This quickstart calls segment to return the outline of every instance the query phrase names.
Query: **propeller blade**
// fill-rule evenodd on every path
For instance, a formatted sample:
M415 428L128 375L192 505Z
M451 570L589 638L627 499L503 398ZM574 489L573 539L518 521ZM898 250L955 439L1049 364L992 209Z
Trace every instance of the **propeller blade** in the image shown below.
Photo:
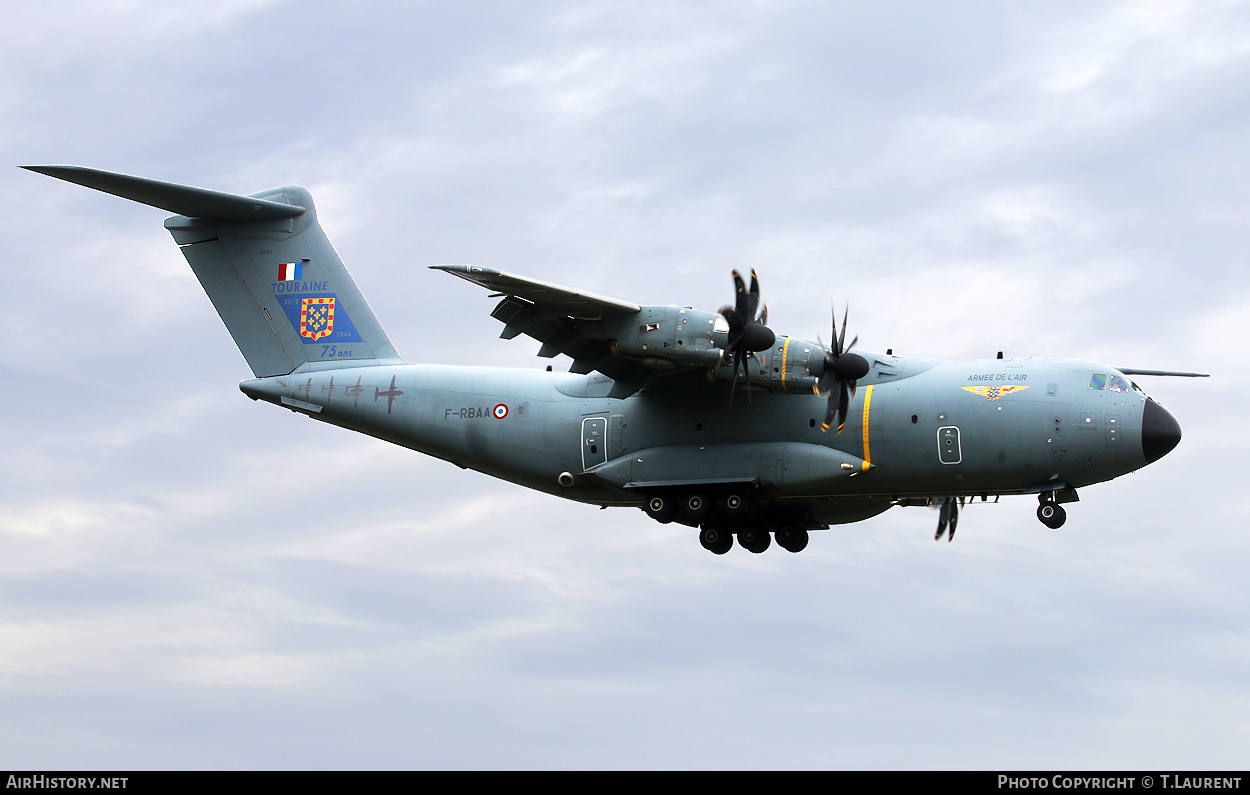
M935 504L939 509L939 519L937 531L934 536L935 540L939 540L946 533L948 542L952 541L957 528L960 509L965 503L965 497L945 497L936 499Z
M835 360L840 353L840 345L836 320L836 308L831 300L831 309L832 325L831 329L832 337L832 343L829 354L825 357L827 361L831 359Z
M732 273L735 289L735 303L733 308L723 307L720 313L725 319L729 327L721 358L721 366L732 366L733 373L730 403L737 385L740 371L749 384L748 360L755 353L770 349L775 344L776 336L767 326L767 306L756 318L756 312L760 304L760 292L758 276L752 268L749 290L740 272L735 269Z
M766 326L768 308L764 307L759 319L754 316L759 303L759 280L753 269L749 291L741 274L735 269L732 273L735 288L735 304L733 308L722 308L721 313L729 326L729 334L724 346L723 363L733 365L735 386L739 367L744 376L749 376L746 361L750 354L771 348L776 338L774 333Z
M836 416L836 395L831 390L827 397L827 408L824 420L821 427L823 432L827 432Z
M941 498L939 505L939 519L937 529L934 539L939 541L945 533L949 522L949 513L948 504L945 500L945 498Z
M846 340L849 315L849 307L845 308L841 333L836 322L836 308L831 305L833 345L827 349L820 343L823 352L823 366L813 389L817 394L828 394L828 402L825 421L821 429L826 432L836 417L839 434L847 419L849 401L856 393L858 379L867 375L871 368L866 359L858 354L846 352L858 342L858 335L853 339L850 346L843 347Z
M739 272L735 269L732 273L733 279L735 286L735 304L734 311L738 318L739 324L744 324L750 321L750 315L748 311L748 297L746 291L746 286Z
M849 308L848 306L844 313L844 319L841 334L838 339L838 354L839 356L847 350L843 345L846 339L847 322L849 314Z

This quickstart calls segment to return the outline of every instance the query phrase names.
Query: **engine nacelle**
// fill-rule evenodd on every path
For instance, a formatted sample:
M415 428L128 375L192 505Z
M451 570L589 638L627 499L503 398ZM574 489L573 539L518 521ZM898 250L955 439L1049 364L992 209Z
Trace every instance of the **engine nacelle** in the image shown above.
M824 351L819 344L779 335L772 346L767 350L757 352L748 357L746 364L746 383L752 386L791 393L811 393L824 367ZM715 370L715 379L728 383L734 383L734 368L727 364ZM738 384L744 380L739 372Z
M603 333L611 342L613 354L640 360L651 364L668 363L674 365L716 367L721 361L722 347L727 343L729 328L724 318L718 314L678 306L645 306L639 313L621 318L605 318Z

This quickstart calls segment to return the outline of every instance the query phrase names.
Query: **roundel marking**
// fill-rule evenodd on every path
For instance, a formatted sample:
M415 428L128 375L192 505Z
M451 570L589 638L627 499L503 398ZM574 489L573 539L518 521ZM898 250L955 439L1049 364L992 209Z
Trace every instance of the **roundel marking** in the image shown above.
M501 403L496 405L493 410L493 416L497 419L501 420L507 417L509 412L509 407L505 404Z

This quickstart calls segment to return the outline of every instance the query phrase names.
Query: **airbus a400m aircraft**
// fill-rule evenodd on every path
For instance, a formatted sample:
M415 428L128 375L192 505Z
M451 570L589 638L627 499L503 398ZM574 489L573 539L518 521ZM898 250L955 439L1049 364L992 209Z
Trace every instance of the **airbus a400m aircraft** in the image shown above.
M942 362L851 350L845 314L826 344L777 335L768 327L756 277L734 275L735 304L716 313L677 306L643 306L480 267L448 264L434 267L492 291L505 340L524 334L541 341L540 357L569 356L569 372L410 364L400 358L319 225L309 192L290 186L242 196L72 166L28 166L31 170L175 213L165 223L256 376L238 385L248 396L550 494L600 506L640 506L652 519L697 527L702 546L721 555L737 543L756 554L776 543L794 553L806 548L811 530L867 519L897 505L938 507L937 538L954 536L961 506L970 499L1037 494L1039 520L1055 529L1066 521L1063 505L1077 500L1077 489L1136 470L1170 452L1182 437L1176 419L1129 380L1132 375L1200 375L1110 367L1081 361L1005 358Z

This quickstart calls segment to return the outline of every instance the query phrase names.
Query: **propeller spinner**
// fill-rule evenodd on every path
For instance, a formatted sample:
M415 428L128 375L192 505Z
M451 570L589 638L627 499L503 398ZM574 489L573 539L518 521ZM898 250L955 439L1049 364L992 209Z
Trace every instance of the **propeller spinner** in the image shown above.
M829 396L826 415L821 427L826 433L836 416L838 434L842 431L846 418L849 400L855 393L857 381L869 373L870 367L865 358L849 351L859 341L857 336L847 345L846 341L848 309L844 314L841 334L838 333L835 314L832 328L833 338L832 348L825 351L822 370L812 390L817 394Z

